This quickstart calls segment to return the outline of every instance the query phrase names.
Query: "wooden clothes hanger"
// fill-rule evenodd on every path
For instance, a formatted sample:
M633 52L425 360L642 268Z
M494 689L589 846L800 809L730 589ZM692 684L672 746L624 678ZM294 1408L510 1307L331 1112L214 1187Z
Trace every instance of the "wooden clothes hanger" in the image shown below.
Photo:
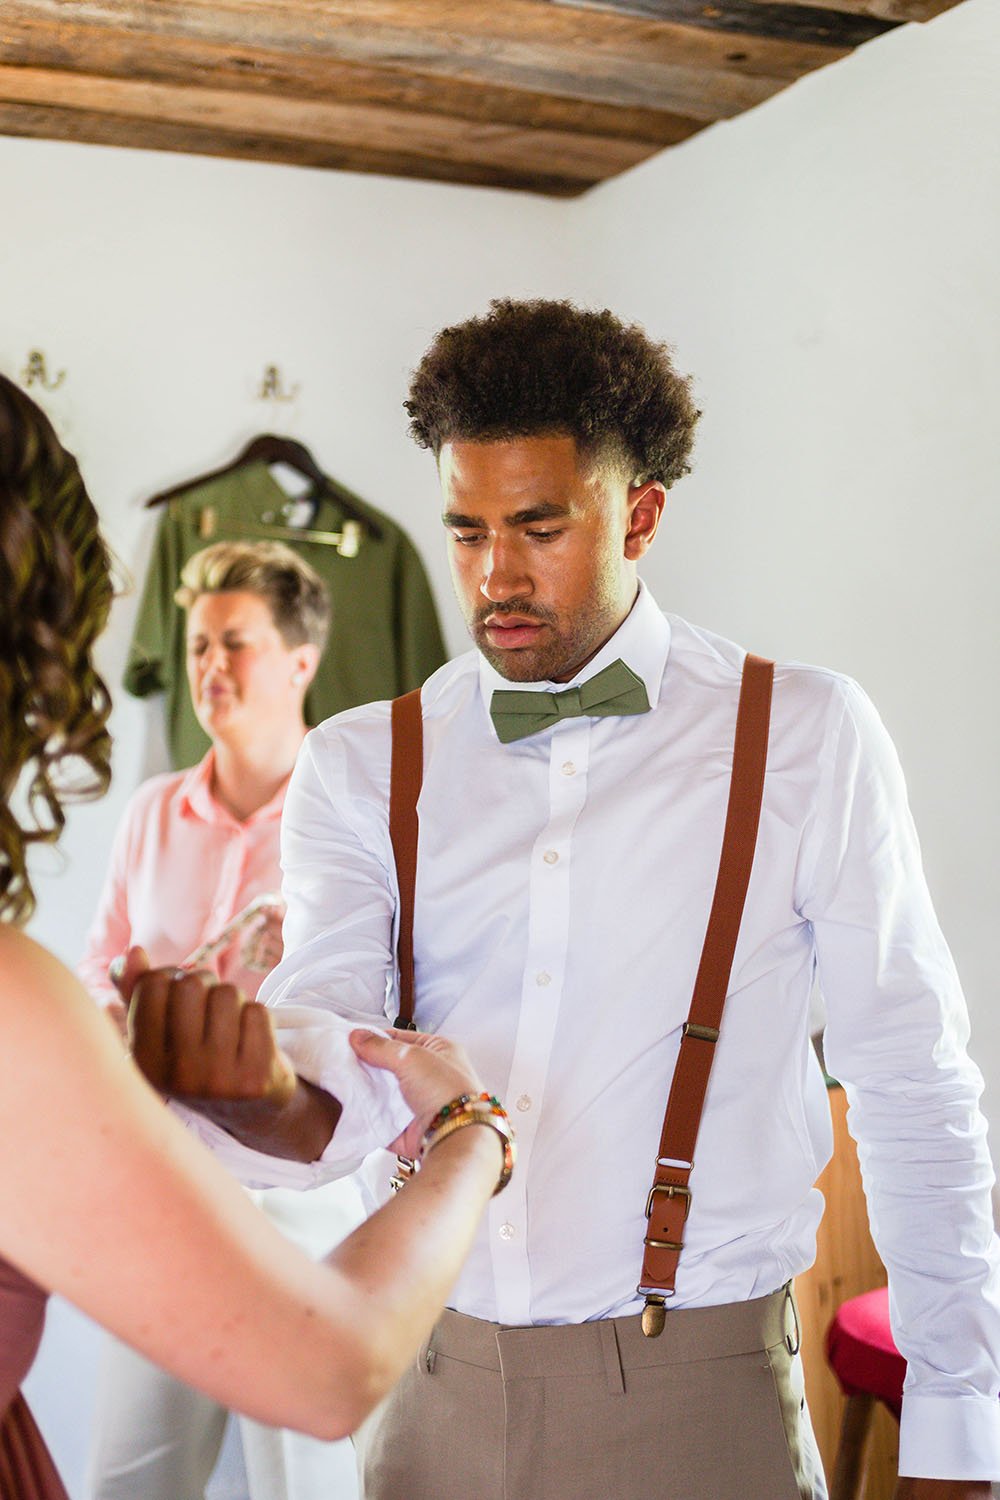
M311 453L303 443L289 437L265 433L250 441L234 460L218 468L159 493L146 502L146 508L155 508L251 464L285 464L301 474L313 484L317 501L324 494L329 495L339 504L344 513L345 520L342 532L333 533L288 526L240 523L240 530L271 538L314 542L336 545L342 556L356 556L362 528L376 540L382 540L382 530L372 518L358 509L355 497L320 469ZM206 541L214 534L214 524L207 530Z

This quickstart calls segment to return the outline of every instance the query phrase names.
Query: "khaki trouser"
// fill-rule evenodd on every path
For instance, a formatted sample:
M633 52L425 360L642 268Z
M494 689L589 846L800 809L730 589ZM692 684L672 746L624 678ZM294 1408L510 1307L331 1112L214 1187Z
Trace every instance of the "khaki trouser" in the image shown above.
M745 1303L669 1312L660 1338L643 1338L637 1316L568 1326L509 1328L446 1311L401 1382L357 1438L364 1500L441 1500L464 1495L473 1500L825 1500L827 1491L803 1395L795 1308L790 1289Z

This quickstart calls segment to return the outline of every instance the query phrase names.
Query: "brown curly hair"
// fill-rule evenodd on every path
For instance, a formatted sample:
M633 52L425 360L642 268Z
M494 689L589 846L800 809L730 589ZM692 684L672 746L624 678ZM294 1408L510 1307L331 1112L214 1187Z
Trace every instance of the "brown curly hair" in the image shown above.
M699 413L692 400L689 380L673 368L668 347L653 342L638 325L626 325L609 311L585 310L567 301L495 299L486 314L440 331L414 374L405 407L411 419L409 433L417 443L438 455L446 440L485 441L558 433L572 435L582 453L622 466L630 481L660 480L667 488L691 469L688 460Z
M44 413L15 384L0 375L0 920L23 923L35 907L25 856L31 843L56 841L65 823L64 802L103 794L110 781L109 694L92 661L92 645L107 619L112 593L110 557L99 532L97 516L74 459L64 450Z

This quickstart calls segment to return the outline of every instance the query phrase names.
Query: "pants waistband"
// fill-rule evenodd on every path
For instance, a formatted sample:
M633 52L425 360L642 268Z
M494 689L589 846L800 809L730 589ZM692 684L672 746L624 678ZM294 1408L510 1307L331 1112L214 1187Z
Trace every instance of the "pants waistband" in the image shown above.
M577 1324L511 1327L445 1310L430 1337L428 1350L480 1368L501 1371L506 1378L518 1375L557 1378L569 1370L578 1375L607 1373L616 1364L624 1371L752 1353L773 1347L787 1338L792 1351L797 1347L797 1315L790 1285L767 1296L737 1303L668 1311L664 1330L656 1339L643 1336L638 1315Z

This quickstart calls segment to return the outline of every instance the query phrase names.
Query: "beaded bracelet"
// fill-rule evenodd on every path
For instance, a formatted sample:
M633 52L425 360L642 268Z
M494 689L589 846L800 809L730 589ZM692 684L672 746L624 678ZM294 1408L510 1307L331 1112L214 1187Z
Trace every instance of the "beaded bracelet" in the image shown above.
M488 1125L500 1136L504 1151L503 1163L493 1197L502 1191L511 1178L516 1158L516 1147L513 1130L506 1112L496 1096L484 1092L478 1095L463 1094L442 1107L431 1121L422 1138L418 1161L422 1161L433 1147L457 1130L473 1124Z
M489 1113L507 1121L507 1114L498 1098L484 1091L476 1095L465 1093L444 1105L432 1119L423 1137L422 1148L436 1131L457 1113L473 1110L479 1113Z
M434 1117L423 1135L418 1157L415 1161L404 1157L397 1157L398 1168L389 1185L397 1192L419 1169L420 1164L435 1145L457 1130L473 1124L487 1125L500 1136L504 1150L504 1157L494 1196L506 1186L512 1174L516 1158L516 1147L513 1130L506 1113L498 1098L483 1091L480 1095L463 1094L442 1107Z

